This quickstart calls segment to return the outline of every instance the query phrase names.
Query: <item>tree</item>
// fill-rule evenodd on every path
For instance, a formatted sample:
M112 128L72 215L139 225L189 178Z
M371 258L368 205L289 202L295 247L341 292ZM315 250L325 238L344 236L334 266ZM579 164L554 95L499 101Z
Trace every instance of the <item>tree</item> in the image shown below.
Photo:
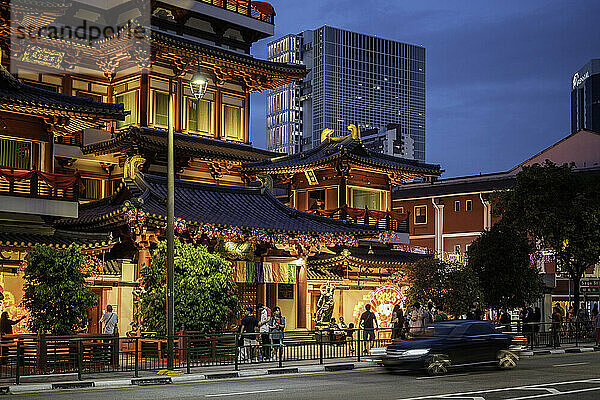
M451 264L432 258L428 258L419 261L407 269L407 280L412 283L406 293L409 304L413 304L418 301L423 305L430 301L439 309L454 315L463 315L479 297L479 293L476 278L470 268L456 264Z
M600 260L600 186L597 174L573 172L573 167L566 165L558 166L547 160L543 165L535 164L531 166L525 166L517 176L516 183L513 189L499 194L496 201L497 207L496 212L501 214L504 221L518 231L527 235L538 243L538 247L551 247L555 252L557 267L569 275L574 284L574 303L575 311L579 309L580 281L585 271Z
M79 246L73 245L64 249L57 249L41 245L37 245L29 251L25 259L27 263L24 275L26 281L24 290L23 303L30 313L30 330L34 332L49 333L56 335L68 335L87 327L87 309L95 304L98 299L84 279L90 275L83 272L81 268L84 260Z
M230 263L217 254L210 253L205 246L197 246L190 244L184 244L176 239L175 248L175 263L174 267L175 277L175 323L176 329L183 325L187 330L208 333L223 329L232 323L239 309L239 304L236 294L236 289ZM145 267L141 273L143 290L141 296L141 310L142 326L147 330L157 332L164 335L166 330L166 242L162 241L158 246L153 255L150 265Z
M537 268L530 264L530 254L533 248L527 237L521 234L501 221L493 226L490 230L485 232L475 241L470 246L468 252L468 264L472 269L477 277L482 295L482 303L489 307L497 309L503 307L511 309L519 307L525 302L533 302L539 299L543 292L544 283Z

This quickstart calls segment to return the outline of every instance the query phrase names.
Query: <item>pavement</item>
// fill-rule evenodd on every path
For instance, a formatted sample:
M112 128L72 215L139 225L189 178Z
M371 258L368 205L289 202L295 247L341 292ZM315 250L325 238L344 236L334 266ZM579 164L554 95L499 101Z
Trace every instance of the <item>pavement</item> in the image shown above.
M320 381L328 376L335 382L349 374L360 380L368 376L376 377L384 371L371 362L358 362L352 359L340 360L326 360L324 365L313 362L286 363L283 368L278 368L276 363L257 365L242 365L239 371L234 371L232 366L202 368L200 374L195 369L191 374L168 376L159 376L154 372L144 372L137 378L126 377L122 374L114 374L110 377L100 375L86 376L84 381L70 380L59 380L51 381L53 377L43 377L48 381L42 382L30 382L0 387L0 392L28 396L63 399L87 397L92 398L112 398L106 394L118 394L117 398L128 398L127 391L134 391L136 398L159 398L163 399L180 398L177 393L184 395L191 386L204 388L215 385L224 384L223 388L236 387L232 392L213 390L218 393L233 393L222 397L235 397L239 393L253 394L262 391L288 391L287 382L282 388L261 384L257 390L247 388L249 382L273 382L278 379L293 379L285 382L306 381L304 390L295 394L290 393L291 398L313 398L307 395L314 389L310 376ZM529 380L514 387L526 387L530 389L514 389L498 391L495 387L485 396L467 394L465 398L502 400L504 394L522 390L534 393L541 391L547 394L561 392L557 387L571 388L570 384L559 385L559 381L543 380L553 384L537 391L537 385L543 382L535 377L540 374L549 375L544 372L549 363L553 363L549 371L550 376L575 369L579 371L583 366L597 364L600 360L600 352L594 353L594 347L580 347L561 349L542 349L531 352L523 352L519 368L513 371L498 371L484 367L483 374L495 372L503 378L518 371L517 376L521 377L524 371L536 371ZM572 380L589 380L588 384L581 381L574 390L585 389L589 386L590 390L575 392L582 399L592 392L597 396L592 399L600 399L600 392L594 391L596 380L600 391L600 376L595 369L585 367L586 375L569 374L568 378ZM465 373L455 373L439 379L452 379L458 376L474 376L476 381L480 380L482 372L475 370L469 370ZM428 381L434 377L407 375L401 376L408 380ZM467 388L460 384L455 394L448 393L450 399L464 392ZM155 397L143 397L145 393L163 393ZM365 382L367 386L380 381L379 378ZM515 380L511 378L506 382L519 383L520 379ZM417 393L413 400L421 399L421 393ZM514 399L538 397L515 396ZM380 389L373 387L374 393L379 394ZM396 375L385 374L388 380ZM204 396L199 394L190 398L199 398ZM422 399L436 399L436 397L422 397ZM575 357L580 357L574 362L569 362ZM78 397L73 397L73 393L79 393ZM257 383L252 383L250 387L255 387Z
M14 398L62 400L102 399L129 400L159 399L163 400L178 399L233 399L256 400L270 398L280 398L288 400L305 399L353 399L368 400L372 399L417 400L523 400L527 399L572 400L596 400L600 398L600 375L597 369L600 362L600 352L584 352L533 356L521 358L518 368L507 371L500 371L493 367L473 367L456 370L446 375L433 377L419 373L407 373L391 374L376 366L329 372L324 371L241 377L215 380L211 379L160 385L116 387L99 387L14 394Z

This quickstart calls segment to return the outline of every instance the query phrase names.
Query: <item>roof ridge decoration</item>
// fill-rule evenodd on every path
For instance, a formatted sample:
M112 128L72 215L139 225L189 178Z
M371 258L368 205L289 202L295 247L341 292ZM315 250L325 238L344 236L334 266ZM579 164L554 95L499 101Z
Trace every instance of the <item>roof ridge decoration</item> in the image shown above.
M345 158L357 164L382 169L386 173L391 170L400 171L404 174L412 176L430 175L439 176L443 171L439 165L377 153L365 148L362 142L360 128L355 125L349 125L350 134L340 137L332 137L334 130L327 128L322 131L320 145L312 149L299 153L253 162L242 163L242 170L256 172L269 172L276 173L291 172L295 173L314 168L321 165L331 163L340 158Z

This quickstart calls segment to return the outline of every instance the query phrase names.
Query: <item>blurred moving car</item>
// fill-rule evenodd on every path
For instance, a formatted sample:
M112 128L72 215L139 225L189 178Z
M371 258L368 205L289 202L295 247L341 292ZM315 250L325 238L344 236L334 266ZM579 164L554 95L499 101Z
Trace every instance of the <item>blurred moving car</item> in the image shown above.
M413 339L406 341L394 342L385 349L373 349L372 353L375 357L379 356L384 367L389 370L404 370L425 369L430 375L438 375L446 373L449 368L485 364L495 364L502 369L511 369L516 367L519 358L517 354L526 339L496 329L492 323L487 321L454 320L435 323L414 334Z

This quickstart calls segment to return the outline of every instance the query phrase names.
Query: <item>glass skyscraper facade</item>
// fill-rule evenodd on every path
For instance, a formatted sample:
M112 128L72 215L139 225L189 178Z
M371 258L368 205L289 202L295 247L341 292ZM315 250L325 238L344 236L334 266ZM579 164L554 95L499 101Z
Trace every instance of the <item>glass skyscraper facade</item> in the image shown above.
M398 124L414 141L414 150L411 158L425 161L425 51L423 47L407 44L326 26L313 30L305 31L296 35L289 35L270 43L267 48L268 60L305 64L310 71L306 78L299 82L267 92L267 143L269 150L293 153L319 146L321 131L327 127L335 130L334 137L348 134L347 126L354 123L363 129L381 129L390 124Z
M571 84L572 88L571 95L571 132L574 133L583 129L600 132L600 59L593 59L573 75Z

